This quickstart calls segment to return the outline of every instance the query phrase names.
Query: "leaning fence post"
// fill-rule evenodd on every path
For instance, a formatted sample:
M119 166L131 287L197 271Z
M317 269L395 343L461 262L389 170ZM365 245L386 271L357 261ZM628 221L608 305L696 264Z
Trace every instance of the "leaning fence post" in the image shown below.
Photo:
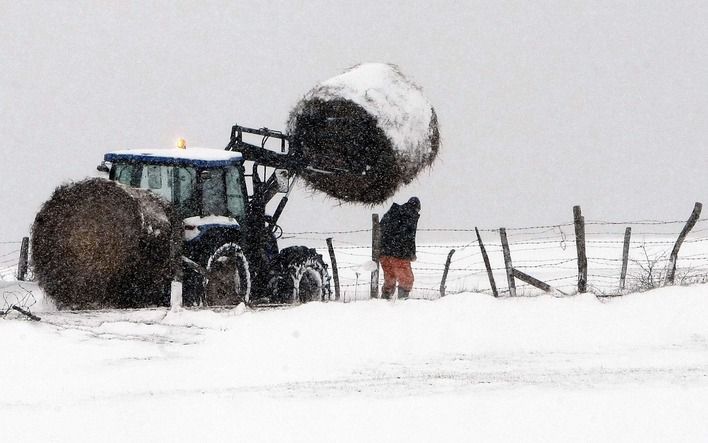
M335 286L335 300L338 301L340 300L340 284L339 280L337 263L331 237L326 239L326 241L330 257L330 259L332 266L333 277Z
M623 250L622 265L620 279L620 290L625 290L625 284L626 274L628 262L629 250L631 235L631 227L627 227L625 231Z
M585 231L584 218L581 214L581 210L580 206L574 206L573 208L576 242L576 246L578 261L578 293L585 293L587 285L587 262L585 240Z
M666 284L673 284L674 282L677 258L679 250L685 238L699 219L702 208L702 203L696 202L693 210L678 238L671 253L670 257L669 266L667 271Z
M507 278L509 289L510 296L515 297L516 295L516 290L513 272L513 269L510 252L506 234L505 228L500 228L500 235L504 258Z
M445 285L449 269L451 263L451 259L455 251L455 249L451 249L448 254L441 282L440 289L440 293L441 297L445 297L445 289L446 289Z
M519 279L529 284L546 292L552 292L552 287L546 283L531 276L517 269L513 268L512 271L514 277Z
M28 267L28 257L29 237L23 237L21 245L20 254L18 264L17 279L21 281L25 280Z
M380 238L379 215L374 213L372 216L372 260L375 264L375 269L372 270L371 277L370 298L378 298L379 296L378 290L379 270L380 244Z
M475 230L478 242L483 258L489 279L492 291L494 297L498 297L498 294L495 282L490 263L488 256L477 227L475 227Z

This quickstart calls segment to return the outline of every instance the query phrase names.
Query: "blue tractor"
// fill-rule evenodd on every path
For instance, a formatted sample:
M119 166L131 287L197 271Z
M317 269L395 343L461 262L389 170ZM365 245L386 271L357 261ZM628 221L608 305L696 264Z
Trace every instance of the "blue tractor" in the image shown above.
M107 153L98 169L109 174L109 179L130 187L149 190L170 202L177 217L183 221L183 238L179 245L182 266L175 271L175 279L183 281L183 304L187 306L202 305L212 306L269 303L296 303L331 299L330 278L327 266L315 249L302 246L293 246L279 250L277 240L283 233L277 222L286 204L298 171L307 168L293 153L287 152L288 137L277 131L247 128L235 125L225 150L188 148L182 139L174 149L122 150ZM272 215L266 214L266 206L277 194L284 194ZM260 146L243 141L244 134L261 138ZM274 141L279 144L280 153L265 147Z

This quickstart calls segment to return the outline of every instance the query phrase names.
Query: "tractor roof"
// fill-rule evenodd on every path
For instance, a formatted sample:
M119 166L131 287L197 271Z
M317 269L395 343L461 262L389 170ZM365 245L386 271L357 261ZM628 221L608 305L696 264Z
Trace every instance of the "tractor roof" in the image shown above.
M103 160L110 162L129 162L162 165L191 166L203 168L216 168L236 165L243 162L243 157L241 153L237 152L216 149L200 148L190 148L184 149L173 148L169 149L138 149L118 150L106 153Z

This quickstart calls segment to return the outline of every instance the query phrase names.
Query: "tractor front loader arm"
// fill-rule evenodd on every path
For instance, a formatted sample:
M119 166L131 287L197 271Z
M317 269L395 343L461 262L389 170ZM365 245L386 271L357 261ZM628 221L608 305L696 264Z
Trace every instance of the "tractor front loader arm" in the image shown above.
M238 125L233 125L231 133L231 137L229 142L225 149L229 151L241 152L245 160L252 161L261 165L279 169L284 169L294 174L303 168L302 162L291 152L286 152L286 146L290 141L289 137L281 132L264 128L259 129L249 128ZM243 133L258 135L263 136L261 146L254 145L243 141ZM264 147L269 138L280 139L281 154Z

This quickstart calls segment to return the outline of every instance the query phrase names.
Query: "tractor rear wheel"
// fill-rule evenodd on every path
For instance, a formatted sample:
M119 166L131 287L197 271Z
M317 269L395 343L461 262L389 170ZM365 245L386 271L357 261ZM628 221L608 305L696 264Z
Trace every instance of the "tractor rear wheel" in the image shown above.
M220 306L237 305L243 302L248 303L250 295L251 283L248 262L240 247L233 243L227 243L218 248L208 260L204 282L204 293L203 300L205 306Z
M270 273L268 288L271 295L271 301L281 303L304 303L312 301L325 301L331 298L330 275L321 255L314 249L301 246L293 246L282 250L275 261Z

